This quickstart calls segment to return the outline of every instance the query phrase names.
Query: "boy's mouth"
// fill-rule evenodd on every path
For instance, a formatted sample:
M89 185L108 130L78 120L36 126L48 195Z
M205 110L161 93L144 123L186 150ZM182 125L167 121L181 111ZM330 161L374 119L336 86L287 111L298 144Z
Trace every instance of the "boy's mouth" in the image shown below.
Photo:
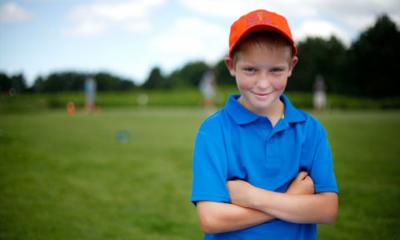
M273 92L263 93L257 93L253 92L253 94L259 97L264 97L269 95Z

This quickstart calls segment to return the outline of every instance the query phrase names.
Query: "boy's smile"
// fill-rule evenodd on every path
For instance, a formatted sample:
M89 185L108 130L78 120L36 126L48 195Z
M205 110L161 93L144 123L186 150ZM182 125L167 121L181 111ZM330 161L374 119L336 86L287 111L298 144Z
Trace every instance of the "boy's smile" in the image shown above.
M236 78L237 85L241 95L239 102L252 112L269 117L275 117L277 114L281 116L283 109L283 105L279 99L285 88L287 83L287 79L291 74L294 66L297 62L297 57L291 58L290 48L275 47L264 43L261 45L246 45L242 47L235 63L227 59L227 64L231 74Z

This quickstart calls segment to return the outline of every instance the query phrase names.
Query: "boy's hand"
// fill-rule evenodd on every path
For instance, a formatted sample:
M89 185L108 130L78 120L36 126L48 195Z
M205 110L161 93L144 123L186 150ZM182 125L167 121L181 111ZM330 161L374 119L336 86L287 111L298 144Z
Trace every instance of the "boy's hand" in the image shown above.
M257 195L257 188L253 186L249 183L245 181L241 180L233 180L227 182L228 189L231 199L232 203L244 207L251 207L255 200L255 196ZM314 184L312 179L307 172L303 171L298 174L298 175L292 182L289 187L286 193L291 194L314 194Z
M308 173L304 171L301 171L298 175L292 182L289 187L286 193L291 194L314 194L314 184L312 179L309 175L308 177Z
M252 185L245 181L241 180L232 180L227 182L227 185L231 199L232 203L244 207L248 206L251 200L252 200L251 195L252 191L254 188Z

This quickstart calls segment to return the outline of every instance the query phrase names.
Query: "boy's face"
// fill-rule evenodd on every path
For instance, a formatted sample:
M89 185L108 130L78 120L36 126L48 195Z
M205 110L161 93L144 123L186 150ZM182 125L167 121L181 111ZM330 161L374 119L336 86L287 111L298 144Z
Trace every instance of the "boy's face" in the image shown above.
M236 78L237 85L241 95L239 101L249 110L262 115L267 115L277 107L279 103L279 98L286 86L288 77L290 77L293 69L297 62L297 56L292 58L290 48L286 47L274 47L267 44L259 45L251 45L247 44L240 47L240 52L238 52L234 63L229 57L226 61L227 66L232 76Z

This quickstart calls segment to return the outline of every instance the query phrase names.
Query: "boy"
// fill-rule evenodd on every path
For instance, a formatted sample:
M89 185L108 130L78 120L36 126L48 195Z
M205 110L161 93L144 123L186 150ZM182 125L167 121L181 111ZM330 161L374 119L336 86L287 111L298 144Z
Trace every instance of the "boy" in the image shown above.
M283 94L286 84L297 62L297 50L285 18L275 13L262 10L256 10L243 16L232 24L229 42L229 55L226 60L227 68L236 81L240 94L230 96L225 107L204 121L197 134L194 151L192 201L196 205L201 226L207 239L317 239L316 223L331 223L335 221L338 207L337 189L330 149L324 129L319 122L306 113L296 109Z

